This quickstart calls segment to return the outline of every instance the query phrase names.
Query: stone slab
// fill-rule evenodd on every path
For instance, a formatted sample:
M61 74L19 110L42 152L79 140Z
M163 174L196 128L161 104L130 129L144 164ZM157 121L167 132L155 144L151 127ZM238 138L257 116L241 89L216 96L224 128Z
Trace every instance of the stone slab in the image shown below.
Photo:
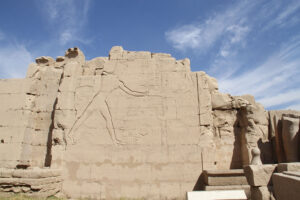
M300 177L298 176L292 175L292 173L287 174L279 173L274 173L272 177L273 183L274 195L276 199L277 200L299 200L300 196Z
M242 190L226 190L222 191L201 191L187 192L187 199L190 200L226 200L234 200L232 199L246 200L247 198L244 191Z

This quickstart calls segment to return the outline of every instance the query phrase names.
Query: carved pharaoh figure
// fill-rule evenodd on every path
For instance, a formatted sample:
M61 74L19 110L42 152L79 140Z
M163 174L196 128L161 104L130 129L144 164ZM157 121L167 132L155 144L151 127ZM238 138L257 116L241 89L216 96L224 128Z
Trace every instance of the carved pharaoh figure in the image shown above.
M68 134L67 134L72 143L75 144L79 133L77 130L91 115L95 113L99 118L103 117L106 122L106 127L114 144L121 144L122 142L117 138L112 117L111 113L109 109L108 102L107 100L112 92L117 89L121 89L124 92L130 95L133 95L138 97L147 95L147 92L142 92L134 91L127 87L125 83L119 79L119 78L115 73L114 75L113 69L107 69L102 65L96 67L98 74L101 74L100 79L98 79L98 83L95 85L96 91L92 97L82 111L78 116Z

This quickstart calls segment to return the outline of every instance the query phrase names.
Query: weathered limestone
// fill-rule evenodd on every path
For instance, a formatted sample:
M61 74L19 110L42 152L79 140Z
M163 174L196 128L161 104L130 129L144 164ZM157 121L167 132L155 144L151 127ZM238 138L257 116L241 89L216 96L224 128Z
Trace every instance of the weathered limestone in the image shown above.
M252 95L234 96L218 92L217 80L202 72L191 72L189 59L177 60L168 54L160 53L126 51L120 45L111 49L108 57L100 57L87 61L83 53L76 47L68 49L65 54L54 59L44 56L36 59L36 63L30 64L25 79L0 80L0 167L11 170L22 169L22 181L32 180L35 173L41 174L45 167L62 170L62 180L61 195L70 198L118 199L122 198L169 199L184 199L187 191L197 188L197 181L203 170L217 170L218 176L208 176L206 190L229 189L228 184L233 187L247 189L244 176L227 174L226 170L241 169L252 160L251 149L260 151L262 164L274 163L273 156L278 154L273 151L272 141L278 141L272 131L279 126L279 121L271 121L271 112L266 112L262 106L256 102ZM9 172L4 170L1 180L13 179L11 184L16 183L16 177L10 177ZM9 191L18 192L32 191L29 187ZM281 112L280 115L297 119L288 112ZM58 192L56 187L49 186L54 192ZM259 191L266 191L262 188L253 188Z

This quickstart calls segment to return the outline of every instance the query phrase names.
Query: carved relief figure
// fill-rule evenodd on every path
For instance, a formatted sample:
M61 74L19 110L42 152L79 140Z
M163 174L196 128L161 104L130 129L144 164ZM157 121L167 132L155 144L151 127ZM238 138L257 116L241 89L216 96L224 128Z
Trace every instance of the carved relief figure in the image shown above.
M91 115L95 113L100 118L104 118L106 122L106 127L114 144L121 144L122 142L117 138L112 117L107 100L112 92L117 89L121 89L124 92L130 95L138 97L144 96L148 94L148 92L143 92L135 91L126 86L126 84L121 80L119 78L115 73L114 75L113 69L105 69L104 65L96 67L98 73L102 75L97 79L98 83L94 87L95 91L96 91L92 97L88 102L88 104L84 107L83 111L79 114L67 135L72 143L75 144L78 136L78 129Z

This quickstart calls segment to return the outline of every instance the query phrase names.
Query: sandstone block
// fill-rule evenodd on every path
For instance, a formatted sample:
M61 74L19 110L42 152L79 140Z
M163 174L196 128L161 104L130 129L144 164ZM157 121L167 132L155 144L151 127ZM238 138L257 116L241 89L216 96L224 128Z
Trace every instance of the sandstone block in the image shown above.
M65 53L65 61L68 63L75 62L81 65L83 65L85 62L85 57L83 53L79 48L75 47L73 48L69 48Z
M15 94L24 93L28 89L31 84L32 81L29 79L0 79L0 94Z
M235 170L205 170L203 171L205 184L209 186L218 186L237 185L247 185L247 180L242 169L241 170L237 169Z
M47 66L54 65L54 61L55 62L53 58L48 56L43 56L36 58L36 60L35 60L38 65L43 66Z
M212 108L215 109L221 109L219 110L226 109L231 109L232 107L232 99L230 95L229 94L219 93L212 93Z
M167 57L172 57L171 54L165 53L153 53L151 54L152 58L156 58Z
M273 164L269 164L265 165L249 165L245 167L244 166L244 171L247 178L248 184L252 186L267 186L272 184L271 178L273 173L277 171L276 170L277 165Z
M67 77L77 77L81 75L82 75L83 71L83 69L81 65L79 63L75 62L69 62L71 63L67 63L64 67L64 76Z
M8 178L12 177L13 171L13 169L1 168L0 169L0 178Z
M251 186L251 199L254 200L273 200L271 199L275 200L275 199L272 194L272 187L262 186L258 187L254 186Z
M18 93L14 94L0 94L0 103L1 107L0 108L0 113L1 111L10 110L18 110L25 109L26 105L25 107L26 101L25 103L26 94L24 93Z
M273 181L273 185L274 195L276 199L277 200L298 200L300 196L300 189L299 191L300 185L300 177L298 172L298 174L286 173L288 174L280 173L274 173L272 177Z
M38 72L39 68L37 64L35 63L31 63L30 65L29 63L28 69L26 74L26 78L34 78Z
M287 162L295 162L299 161L299 140L300 118L293 118L285 116L283 116L282 119L282 137L285 154Z
M277 167L277 172L280 173L285 172L283 171L299 172L300 170L300 162L296 162L292 163L279 163Z
M135 51L127 51L123 53L123 57L124 57L129 60L138 59L151 59L151 52L143 51L133 52Z
M121 59L123 58L123 54L124 50L123 50L122 46L115 46L113 47L112 47L109 53L109 58L110 60Z

